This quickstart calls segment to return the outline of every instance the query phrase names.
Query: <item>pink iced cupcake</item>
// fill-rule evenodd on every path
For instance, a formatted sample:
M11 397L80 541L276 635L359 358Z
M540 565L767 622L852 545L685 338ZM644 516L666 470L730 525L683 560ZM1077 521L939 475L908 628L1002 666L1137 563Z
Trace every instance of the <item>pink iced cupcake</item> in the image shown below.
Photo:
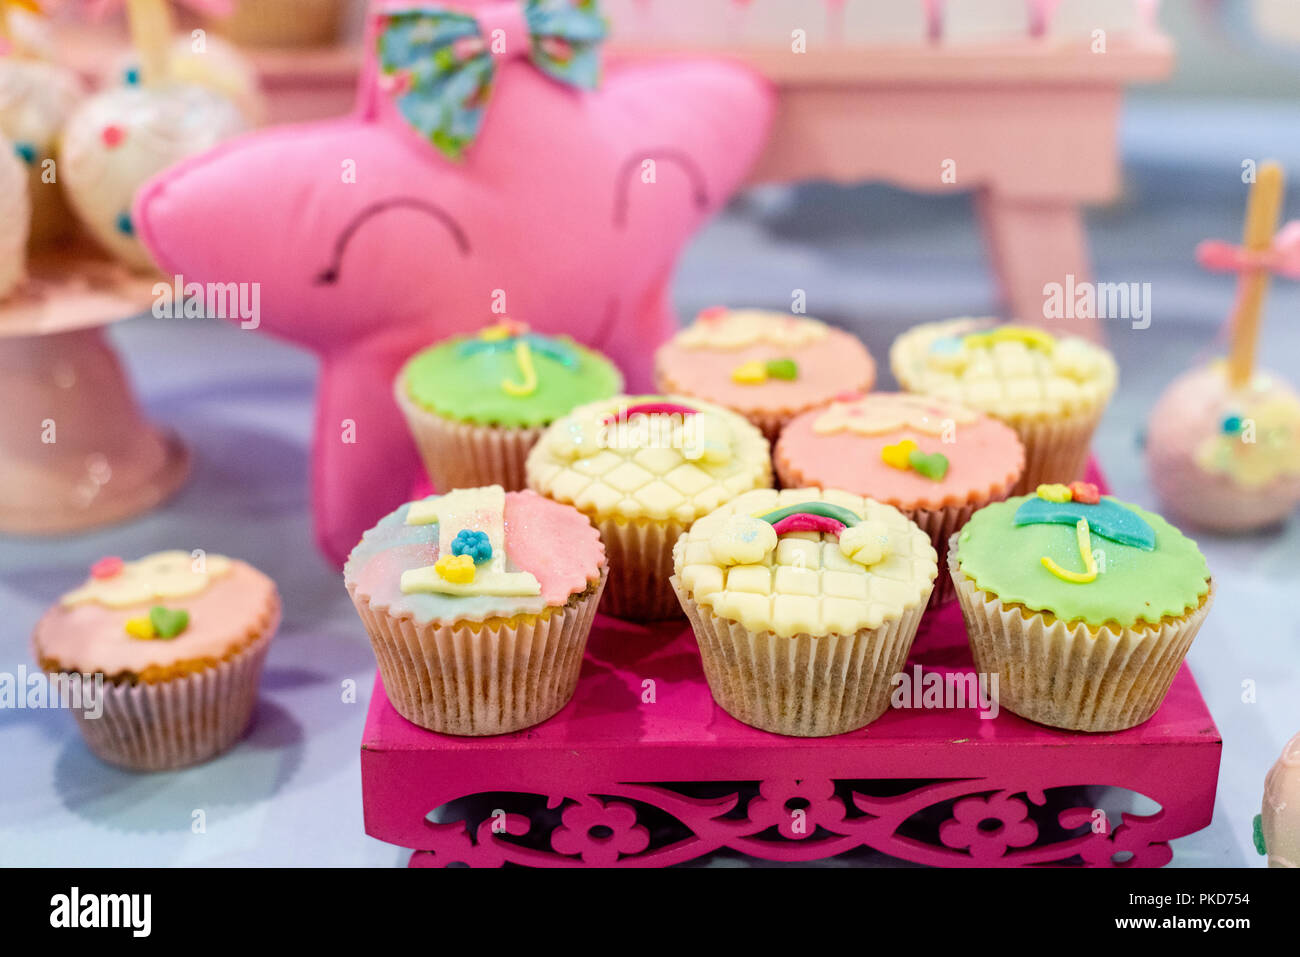
M1013 428L958 404L924 396L896 393L877 393L859 397L848 397L795 418L783 430L773 453L781 486L839 489L880 501L900 509L929 535L943 568L950 536L964 525L975 510L1008 496L1024 469L1024 449ZM945 574L936 586L933 601L937 604L953 596L952 582Z
M716 307L702 311L694 323L661 347L654 358L658 390L709 401L744 415L773 442L786 422L802 412L823 406L840 393L870 390L875 380L875 363L863 344L855 337L813 318L758 310L734 310Z
M84 585L66 594L37 622L32 649L44 672L67 678L79 674L82 685L102 679L102 714L92 705L74 713L89 747L100 759L134 770L167 770L205 761L231 746L247 727L254 711L262 666L280 618L280 601L274 581L244 562L200 552L165 551L129 563L113 557L98 561Z

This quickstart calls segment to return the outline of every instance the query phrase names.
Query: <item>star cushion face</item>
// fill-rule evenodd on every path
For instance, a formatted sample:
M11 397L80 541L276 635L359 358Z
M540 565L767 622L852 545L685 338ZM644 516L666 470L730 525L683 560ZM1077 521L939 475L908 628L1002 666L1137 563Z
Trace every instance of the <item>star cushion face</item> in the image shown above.
M898 338L891 349L891 368L906 389L948 399L1005 419L1049 418L1098 410L1108 401L1117 381L1116 364L1108 352L1079 338L1058 338L1038 329L996 324L994 320L963 318L917 326Z
M753 631L771 631L779 636L849 634L900 618L905 611L927 600L937 573L937 556L926 534L896 509L870 499L835 490L791 489L750 491L696 522L674 547L675 574L695 601ZM769 524L775 535L762 532L763 523Z
M495 318L494 307L553 335L566 334L614 359L633 386L648 386L650 349L675 325L665 288L682 245L710 212L723 204L756 156L771 116L774 96L763 81L739 66L704 61L609 67L598 90L585 91L554 81L526 60L499 59L481 130L458 161L449 159L411 127L381 84L373 56L364 69L359 110L355 117L257 134L172 169L140 191L136 211L141 236L165 270L198 282L260 282L261 325L274 334L312 348L322 356L312 493L319 539L326 552L338 560L375 520L407 498L420 466L389 387L405 359L430 342L477 330ZM343 420L355 423L356 447L339 441Z

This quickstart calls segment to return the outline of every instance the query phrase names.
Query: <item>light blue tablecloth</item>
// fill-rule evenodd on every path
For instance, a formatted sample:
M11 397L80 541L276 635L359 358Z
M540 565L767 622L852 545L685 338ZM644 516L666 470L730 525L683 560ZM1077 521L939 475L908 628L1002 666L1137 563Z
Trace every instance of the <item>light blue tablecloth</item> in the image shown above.
M274 575L285 596L285 621L270 655L256 727L234 751L205 766L173 774L136 776L105 767L87 753L69 715L53 711L0 711L0 864L193 864L398 865L408 854L363 835L357 751L375 662L338 576L313 548L307 506L307 447L311 424L314 363L308 356L264 337L214 322L140 319L118 324L113 333L151 415L181 431L196 453L193 480L168 506L128 524L65 540L0 539L0 671L13 672L28 660L27 639L39 613L104 553L137 555L162 547L199 547L243 557ZM1123 368L1123 385L1098 435L1097 452L1118 495L1154 506L1137 449L1145 414L1167 381L1206 351L1233 298L1232 281L1201 273L1191 261L1192 247L1202 237L1239 235L1244 196L1237 172L1244 157L1276 156L1300 171L1300 110L1134 102L1125 114L1124 143L1129 172L1122 201L1089 217L1099 279L1153 283L1154 322L1143 332L1112 323L1111 338ZM792 289L807 290L809 312L853 328L881 358L893 334L912 322L995 309L993 289L967 198L921 198L875 186L855 189L812 185L751 193L698 237L682 263L674 294L684 314L718 301L788 307ZM1259 866L1249 835L1265 772L1300 722L1300 631L1295 612L1300 522L1285 530L1237 540L1201 539L1219 584L1217 604L1191 653L1191 664L1225 739L1218 807L1210 828L1175 843L1175 865ZM1267 363L1300 379L1300 291L1276 283L1262 351ZM357 684L358 702L343 700L347 680ZM1255 702L1242 700L1245 682L1255 683Z

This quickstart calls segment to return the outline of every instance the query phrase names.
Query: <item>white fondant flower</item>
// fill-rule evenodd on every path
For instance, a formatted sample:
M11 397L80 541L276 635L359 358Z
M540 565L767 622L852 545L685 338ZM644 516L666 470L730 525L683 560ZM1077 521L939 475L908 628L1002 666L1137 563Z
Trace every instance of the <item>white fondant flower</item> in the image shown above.
M733 438L731 428L719 417L706 411L687 417L680 427L674 442L688 461L699 461L709 464L724 464L730 461L733 455Z
M558 458L569 460L590 456L603 447L604 428L596 418L584 415L572 417L556 427L550 434L549 443L551 449Z
M865 566L869 566L882 560L889 554L889 530L883 523L869 519L847 528L839 536L839 547L844 555L854 561Z
M94 601L111 608L124 607L157 599L186 597L204 591L212 579L226 574L231 568L230 559L220 555L207 555L200 561L183 550L171 550L152 554L133 562L125 563L117 573L105 578L93 578L81 587L63 596L62 603L67 606Z
M713 558L721 565L755 564L761 562L765 556L776 548L778 539L775 529L769 522L748 515L736 515L729 519L710 539L710 548Z

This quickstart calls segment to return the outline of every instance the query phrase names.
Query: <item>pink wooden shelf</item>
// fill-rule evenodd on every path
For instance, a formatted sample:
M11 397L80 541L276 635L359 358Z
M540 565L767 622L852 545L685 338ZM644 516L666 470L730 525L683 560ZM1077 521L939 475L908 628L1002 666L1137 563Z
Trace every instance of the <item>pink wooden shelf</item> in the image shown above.
M1004 711L989 721L973 710L892 710L861 731L831 738L801 739L768 734L739 723L716 706L704 681L695 639L684 620L647 627L598 616L573 702L537 728L497 738L457 738L423 730L396 714L377 677L362 741L361 766L366 831L376 838L414 850L411 865L471 864L666 866L728 848L762 859L812 861L864 846L913 862L941 866L1063 864L1160 866L1172 857L1167 841L1209 825L1216 789L1222 739L1187 667L1182 668L1163 706L1149 722L1126 732L1097 735L1051 730ZM959 607L953 602L927 615L908 663L928 673L968 673L973 667ZM1094 832L1098 785L1142 793L1161 807L1151 816L1125 815ZM426 816L455 801L438 824ZM803 834L794 823L797 806L805 807ZM645 703L646 681L653 682L654 703Z

